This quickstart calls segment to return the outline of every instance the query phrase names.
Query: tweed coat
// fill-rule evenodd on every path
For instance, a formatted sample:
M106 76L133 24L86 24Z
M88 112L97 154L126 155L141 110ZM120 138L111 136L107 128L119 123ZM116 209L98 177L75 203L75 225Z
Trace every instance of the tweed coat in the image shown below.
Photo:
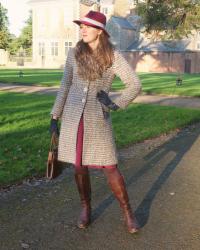
M91 165L104 166L113 165L118 163L116 147L111 122L110 113L106 118L105 115L106 107L99 102L97 98L97 94L101 89L108 93L109 93L115 75L119 76L122 81L125 85L125 88L120 95L113 101L121 108L125 108L138 94L141 88L141 84L139 79L135 73L119 51L115 50L114 53L114 58L112 66L106 70L101 78L94 81L82 80L77 73L78 68L76 63L75 54L75 48L72 48L69 52L66 60L63 77L57 95L54 105L51 112L51 115L61 118L61 123L58 153L58 159L61 161L75 164L76 156L76 152L77 132L81 116L83 115L84 127L82 162L83 165Z

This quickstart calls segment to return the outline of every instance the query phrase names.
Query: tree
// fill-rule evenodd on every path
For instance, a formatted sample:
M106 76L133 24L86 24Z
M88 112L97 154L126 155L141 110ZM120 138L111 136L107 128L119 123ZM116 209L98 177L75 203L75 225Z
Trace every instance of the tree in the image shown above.
M32 49L32 13L30 10L30 15L28 19L25 23L26 23L26 25L23 29L21 34L18 39L19 46L24 48L26 52L26 54L31 55Z
M0 30L1 30L8 26L8 20L7 13L7 9L4 8L0 2Z
M17 37L13 34L11 34L10 37L9 45L8 50L11 55L16 55L20 47L20 45Z
M32 14L30 11L30 15L29 17L25 23L26 24L24 28L23 28L21 33L19 37L17 37L13 35L11 35L11 39L9 45L9 52L12 54L17 54L21 46L25 51L27 53L25 54L30 56L32 53Z
M7 49L9 43L10 35L8 29L8 23L7 10L3 7L1 3L0 4L0 49Z
M148 1L138 2L136 10L137 12L142 18L145 29L146 32L152 35L152 38L157 39L174 40L178 40L189 36L194 31L200 29L200 1L198 0L147 0Z

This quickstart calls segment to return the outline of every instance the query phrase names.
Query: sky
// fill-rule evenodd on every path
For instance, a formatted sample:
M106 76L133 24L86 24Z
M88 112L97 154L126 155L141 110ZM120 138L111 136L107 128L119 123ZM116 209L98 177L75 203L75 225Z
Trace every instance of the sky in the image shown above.
M17 36L19 36L20 33L22 28L25 26L25 21L28 19L29 15L30 6L28 6L27 2L30 0L0 0L1 5L4 7L8 10L7 16L8 15L10 25L9 26L9 31Z

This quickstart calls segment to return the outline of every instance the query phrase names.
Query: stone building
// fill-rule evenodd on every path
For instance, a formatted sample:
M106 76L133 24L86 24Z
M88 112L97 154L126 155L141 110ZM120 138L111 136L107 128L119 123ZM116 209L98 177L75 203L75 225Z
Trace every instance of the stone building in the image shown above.
M135 27L125 18L124 17L112 16L108 21L107 25L107 29L111 37L111 40L114 45L119 49L121 50L125 50L130 46L134 43L133 42L137 41L138 35L137 28Z
M106 15L107 19L108 21L114 13L114 2L116 1L112 0L101 0L100 3L100 11Z
M85 5L80 4L79 0L68 1L64 0L30 0L29 4L32 10L33 26L33 65L36 67L57 67L62 67L68 52L69 48L75 45L79 38L79 30L77 25L73 23L73 20L78 19L91 9L95 8L94 5L90 7Z
M200 51L200 32L197 32L188 39L174 48L162 43L153 43L143 35L140 29L140 18L133 12L137 1L131 0L30 0L29 2L33 15L33 67L54 68L58 68L63 67L69 48L74 46L80 37L79 33L79 29L77 25L73 23L73 19L78 19L86 14L90 9L99 10L107 16L107 29L111 36L111 40L118 48L126 53L134 54L149 53L156 53L154 52L165 53L174 52L183 53L188 50L195 51ZM139 60L140 57L137 57L138 70L146 68L146 67L138 65L142 65ZM150 61L148 56L148 65L155 65L155 56L153 59L153 63L149 63ZM89 4L85 5L79 2L97 3L93 5ZM169 57L164 55L163 60L166 61ZM167 68L171 69L173 65ZM161 65L160 60L159 61L159 65Z
M69 48L75 45L79 38L79 29L77 25L73 23L73 19L78 19L85 14L91 9L96 9L97 5L88 6L84 4L80 4L80 2L94 2L99 3L100 11L106 15L108 20L116 13L122 17L129 13L131 7L130 0L103 0L97 1L87 0L83 1L77 0L30 0L29 4L32 10L33 26L33 66L46 68L53 67L62 67L68 52ZM118 37L122 36L127 37L121 43L121 37L116 43L120 49L126 49L130 44L130 39L132 39L135 29L125 20L117 20L116 16L113 20L113 27L118 24L118 30L120 34ZM120 26L122 27L122 31L120 33Z

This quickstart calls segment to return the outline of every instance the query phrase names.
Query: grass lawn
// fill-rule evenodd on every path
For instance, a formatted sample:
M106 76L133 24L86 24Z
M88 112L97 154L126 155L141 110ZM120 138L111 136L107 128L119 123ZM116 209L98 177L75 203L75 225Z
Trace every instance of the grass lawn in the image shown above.
M55 97L43 95L35 95L16 93L10 93L0 92L0 138L1 142L0 153L0 185L5 185L23 180L26 177L42 175L45 173L48 150L50 137L49 132L50 111L52 107ZM132 104L125 110L112 113L113 124L118 148L130 145L130 144L141 141L148 138L154 137L159 135L195 122L200 121L200 111L196 110L150 105Z
M176 86L176 80L177 74L173 73L139 73L139 76L142 82L143 88L143 92L149 94L161 94L170 95L191 96L195 96L200 97L200 74L183 74L183 84L180 86ZM23 69L23 77L19 77L19 70L4 69L0 69L0 82L16 83L20 83L33 85L52 86L59 85L62 75L63 70L59 70L29 69ZM123 89L123 85L120 79L116 77L112 87L113 90L118 90Z
M160 73L154 74L142 73L141 78L143 86L143 91L148 94L161 94L172 95L189 96L193 96L200 97L200 74L183 74L182 79L184 80L183 81L182 85L178 86L176 86L176 82L177 74L164 74Z
M19 77L19 75L20 69L0 69L0 82L11 83L18 83L34 85L47 86L55 86L60 84L60 81L62 77L63 71L63 70L56 69L58 70L52 69L24 69L22 70L23 74L23 77Z
M155 94L172 95L187 96L200 97L200 74L185 74L181 77L183 77L183 84L179 86L176 86L176 82L177 74L169 73L140 73L138 74L141 80L143 93L150 94ZM119 78L116 78L113 84L113 89L115 90L119 90L124 86Z

